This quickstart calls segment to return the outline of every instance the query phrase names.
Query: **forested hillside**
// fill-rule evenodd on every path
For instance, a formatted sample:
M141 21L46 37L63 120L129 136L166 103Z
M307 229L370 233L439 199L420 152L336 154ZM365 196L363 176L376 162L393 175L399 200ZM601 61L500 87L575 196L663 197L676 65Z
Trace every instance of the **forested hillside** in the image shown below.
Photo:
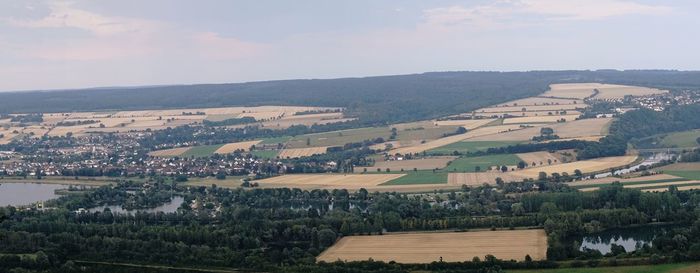
M619 71L605 70L599 71L488 72L440 72L408 75L320 80L292 80L226 84L187 85L131 88L113 88L40 92L16 92L0 93L0 112L10 113L21 112L49 112L97 110L146 109L198 107L278 105L338 106L348 108L347 114L358 116L363 124L376 124L429 118L469 111L481 107L513 99L536 95L546 90L551 83L566 82L583 82L590 81L637 85L674 89L700 87L700 72L654 71Z

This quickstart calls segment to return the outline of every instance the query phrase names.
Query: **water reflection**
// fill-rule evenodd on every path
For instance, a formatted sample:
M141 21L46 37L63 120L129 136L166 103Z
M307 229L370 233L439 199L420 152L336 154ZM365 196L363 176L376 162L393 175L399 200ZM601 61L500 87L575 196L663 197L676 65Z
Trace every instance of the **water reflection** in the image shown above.
M675 226L669 225L651 225L633 228L613 229L584 236L581 241L580 251L586 248L600 251L603 255L611 252L611 245L614 244L619 245L625 248L626 252L630 252L645 244L651 245L652 241L655 237L664 233Z
M37 202L41 202L60 197L55 191L61 189L66 189L70 187L66 185L50 184L28 183L3 183L0 179L0 206L27 206Z
M152 213L162 212L165 213L175 213L184 201L184 198L180 196L174 196L171 201L157 207L147 209L133 210L127 210L123 208L119 205L107 205L99 206L94 208L88 209L88 212L102 212L106 209L108 209L114 214L133 214L137 212Z

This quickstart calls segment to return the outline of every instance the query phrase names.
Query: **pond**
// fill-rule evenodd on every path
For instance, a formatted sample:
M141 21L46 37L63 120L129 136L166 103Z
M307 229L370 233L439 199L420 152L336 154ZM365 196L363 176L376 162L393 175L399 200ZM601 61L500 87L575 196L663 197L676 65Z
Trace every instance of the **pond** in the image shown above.
M175 213L184 201L184 198L180 196L174 196L170 202L167 202L162 205L153 208L137 210L127 210L118 205L112 205L108 206L106 205L88 209L89 212L102 212L106 209L108 209L114 214L132 214L137 212L154 213L160 212L167 213Z
M651 245L654 238L677 226L675 225L647 225L639 227L612 229L584 236L580 241L581 243L579 250L586 248L600 251L604 255L610 252L612 244L616 244L624 247L627 253L633 251L644 244Z
M37 202L41 202L60 197L60 195L56 194L56 190L69 188L68 185L49 184L27 183L3 183L0 179L0 206L27 206Z

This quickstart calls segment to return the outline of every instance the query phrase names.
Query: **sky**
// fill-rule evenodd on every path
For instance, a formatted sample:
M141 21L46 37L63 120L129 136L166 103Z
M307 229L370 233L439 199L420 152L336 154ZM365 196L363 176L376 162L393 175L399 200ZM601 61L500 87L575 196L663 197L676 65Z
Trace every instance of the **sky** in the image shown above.
M700 70L700 0L661 1L629 0L499 0L493 1L343 0L254 0L246 1L224 0L92 0L78 1L0 0L0 91L32 90L173 84L222 83L285 79L354 77L418 73L434 71L515 71L581 69L661 69Z

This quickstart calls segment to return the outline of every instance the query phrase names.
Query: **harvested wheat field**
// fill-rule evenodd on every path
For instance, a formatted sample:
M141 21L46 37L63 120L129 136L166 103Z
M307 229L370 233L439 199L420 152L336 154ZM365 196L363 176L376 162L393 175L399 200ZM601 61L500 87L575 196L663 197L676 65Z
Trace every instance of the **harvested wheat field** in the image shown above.
M691 190L695 190L700 189L700 185L692 185L688 186L679 186L676 188L680 191ZM647 192L664 192L668 191L668 187L660 187L662 188L643 189L640 191ZM698 183L698 181L695 182Z
M612 84L590 83L573 83L571 84L554 84L550 85L551 89L543 94L543 96L548 96L566 98L576 98L581 99L593 96L592 99L601 99L605 100L620 99L627 95L636 96L642 96L666 93L667 91L652 88L633 86L618 85ZM594 89L599 90L596 95Z
M395 171L405 170L407 171L416 169L419 170L424 170L441 169L447 166L448 163L456 158L452 156L446 156L442 157L434 157L421 159L405 160L386 161L376 162L374 166L370 167L366 167L368 172L377 172L377 169L381 169L382 172L388 169ZM357 174L358 173L364 172L364 167L359 167L354 170Z
M541 260L546 258L547 240L544 230L536 230L481 231L471 232L429 233L409 233L369 236L352 236L344 237L317 257L318 261L332 262L337 260L348 261L362 261L370 259L387 262L394 261L400 263L429 263L437 261L454 262L471 261L473 257L483 257L489 254L504 260L524 260L526 255L530 255L533 260Z
M438 139L413 146L407 147L403 147L390 151L391 154L414 154L429 150L454 143L468 139L477 138L475 137L490 135L522 129L519 125L502 125L498 126L491 126L478 128L463 134L455 135Z
M580 108L584 108L587 106L584 104L579 105L577 104L568 104L564 105L547 105L525 106L519 106L497 107L489 107L476 110L475 114L487 113L510 112L521 112L534 111L541 112L545 111L549 112L575 110Z
M523 129L504 133L473 138L474 141L527 141L532 139L532 137L540 135L540 129L543 127L548 127L554 129L554 133L562 138L596 137L603 136L612 120L612 118L597 118L595 119L584 119L546 125L539 125Z
M190 147L179 147L181 148L176 148L168 149L153 151L148 153L149 156L158 157L169 157L180 156L192 148Z
M653 181L675 179L681 178L676 176L665 174L657 174L655 175L643 176L631 178L606 177L604 178L592 179L579 181L567 183L570 187L581 187L592 186L607 185L617 181L624 184L627 183L631 183L649 181Z
M505 118L512 117L510 118L517 117L533 117L538 116L561 115L573 115L580 116L582 113L576 110L566 110L565 112L553 111L536 111L514 112L498 112L480 113L476 113L475 116L488 117Z
M214 153L221 154L232 153L238 150L249 151L251 146L255 145L261 142L261 140L253 140L255 141L250 141L231 143L226 144L221 147L214 152Z
M598 136L589 136L583 137L563 138L551 140L543 141L540 143L545 143L563 141L577 140L586 141L598 141L605 136L600 135Z
M273 188L283 187L307 189L334 189L338 188L351 189L369 188L399 178L405 174L298 174L293 175L284 175L255 181L262 187Z
M670 171L695 171L700 170L700 162L691 162L687 163L676 163L669 165L664 166L657 168L657 170Z
M550 105L565 105L572 104L581 105L582 108L586 106L583 100L575 99L547 98L549 97L529 97L527 98L511 101L497 105L498 107L521 106L527 106Z
M310 156L318 154L322 154L326 153L328 147L311 147L307 148L301 148L287 149L283 149L278 156L278 157L283 158L297 158L306 156Z
M565 121L572 121L579 117L579 115L547 115L545 116L536 116L522 117L506 118L503 122L503 124L514 124L535 123L554 123L558 122L563 119Z
M515 155L517 156L529 166L532 166L532 162L538 165L548 164L548 162L552 162L552 164L561 164L561 158L556 153L552 153L544 151L540 152L520 153Z
M495 120L496 119L472 119L468 120L451 120L435 121L435 125L440 126L458 126L463 127L469 130L479 127L483 126Z
M524 178L537 178L540 172L544 172L550 175L555 172L561 174L565 172L572 174L577 169L584 173L589 173L602 171L627 165L633 163L637 158L637 156L617 156L615 157L609 157L599 158L555 165L551 165L531 168L515 171L511 173L516 176L520 176Z
M523 180L523 178L519 176L512 175L512 172L506 172L493 171L489 172L467 173L448 173L448 185L459 186L463 185L472 186L480 186L485 184L496 185L496 179L499 178L506 182L518 182Z

